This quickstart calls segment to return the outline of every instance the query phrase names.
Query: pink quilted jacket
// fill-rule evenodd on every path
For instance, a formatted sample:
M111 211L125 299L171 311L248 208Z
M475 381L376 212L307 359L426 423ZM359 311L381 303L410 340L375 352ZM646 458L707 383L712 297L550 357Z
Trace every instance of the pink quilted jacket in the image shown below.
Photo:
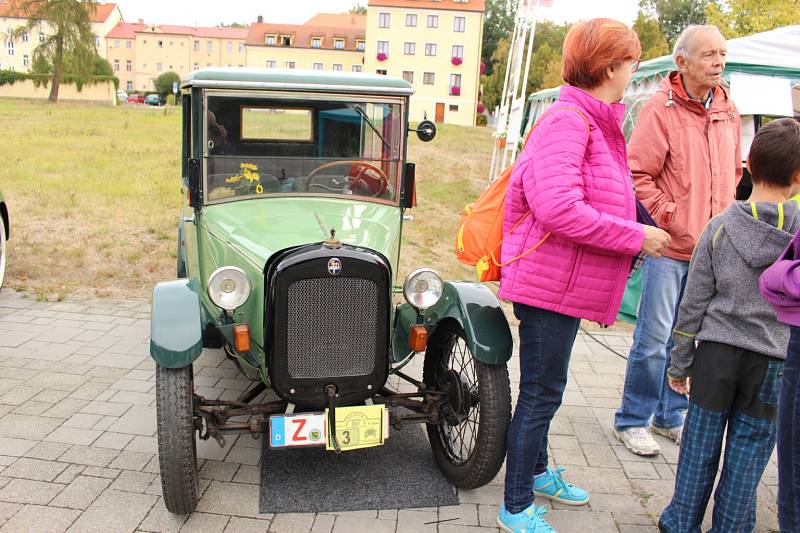
M558 100L545 114L529 138L514 168L506 196L502 251L502 263L511 260L539 243L547 233L552 233L536 250L501 268L500 298L606 324L613 324L621 302L633 255L640 251L643 241L643 229L636 221L635 197L627 162L625 141L620 129L625 105L604 103L577 87L563 86ZM517 226L518 221L530 210L532 214Z

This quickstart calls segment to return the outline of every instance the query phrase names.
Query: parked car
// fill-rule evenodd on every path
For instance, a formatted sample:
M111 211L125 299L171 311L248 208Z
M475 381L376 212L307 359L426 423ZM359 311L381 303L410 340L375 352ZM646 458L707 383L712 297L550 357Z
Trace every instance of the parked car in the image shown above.
M7 242L10 235L10 221L8 208L3 195L0 191L0 288L2 287L5 275L7 260Z
M140 94L136 93L131 93L127 98L127 102L130 103L144 103L144 96Z
M199 497L195 440L213 438L223 446L225 433L265 434L271 447L320 446L320 453L359 453L354 449L382 445L386 436L408 424L425 423L436 465L456 487L475 488L492 481L502 465L511 403L507 363L513 347L509 327L498 300L489 288L475 283L445 281L431 268L415 268L404 280L400 277L401 237L405 211L413 205L416 166L406 160L407 134L413 130L425 142L437 133L434 124L425 120L414 130L407 123L412 86L404 80L378 75L271 70L204 69L191 73L180 89L183 111L182 188L188 203L181 208L177 241L177 278L157 284L153 290L150 355L156 363L156 412L161 479L165 506L173 513L191 513ZM238 369L257 376L237 400L206 398L193 387L193 365L204 347L221 348ZM402 371L405 364L421 356L424 368L421 382ZM409 385L412 393L389 384L390 376ZM266 389L271 392L262 403L253 403Z
M121 89L119 89L116 94L117 96L118 101L122 101L123 102L127 101L128 96L127 92Z
M157 106L161 106L165 104L165 101L159 94L153 93L146 95L144 102L145 104Z

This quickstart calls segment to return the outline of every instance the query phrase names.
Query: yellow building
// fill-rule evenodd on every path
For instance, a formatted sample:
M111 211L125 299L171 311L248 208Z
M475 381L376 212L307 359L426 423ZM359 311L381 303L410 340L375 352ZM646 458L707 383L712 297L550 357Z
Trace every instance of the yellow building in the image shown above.
M36 28L15 38L10 38L13 32L27 23L26 14L22 13L9 1L0 1L0 36L2 43L0 50L0 69L4 69L25 72L30 70L33 57L33 51L47 36L52 35L53 31L49 23L43 22ZM113 27L122 19L122 15L116 3L98 4L90 17L92 31L95 37L95 44L98 54L102 57L106 57L106 42L104 38Z
M120 81L119 87L129 92L134 90L135 82L136 48L136 31L144 29L146 25L142 22L134 23L119 22L108 34L105 39L107 53L106 57L111 65L115 75Z
M353 14L320 14L301 25L279 24L265 23L261 21L251 25L246 43L247 57L247 66L257 68L289 68L361 72L363 68L364 50L366 46L365 24L366 16Z
M415 122L425 117L436 122L469 125L475 125L478 100L481 48L485 7L484 0L369 0L367 12L367 45L365 53L365 71L403 78L414 84L415 92L411 100L410 119Z

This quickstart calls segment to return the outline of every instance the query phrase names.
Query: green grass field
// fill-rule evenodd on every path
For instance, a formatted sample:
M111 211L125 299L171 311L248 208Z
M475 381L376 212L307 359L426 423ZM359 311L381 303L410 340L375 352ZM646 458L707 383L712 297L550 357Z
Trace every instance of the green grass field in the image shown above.
M115 107L63 102L54 105L36 101L0 99L0 138L5 142L3 163L0 167L0 185L12 214L7 286L36 292L42 298L55 299L70 294L149 298L155 282L174 278L177 223L182 200L180 192L180 114L177 108ZM491 131L486 128L442 126L435 140L426 144L409 135L409 160L417 163L417 205L414 221L406 225L400 276L421 265L436 268L447 279L472 279L472 269L457 263L452 250L461 208L476 197L485 185L491 154Z

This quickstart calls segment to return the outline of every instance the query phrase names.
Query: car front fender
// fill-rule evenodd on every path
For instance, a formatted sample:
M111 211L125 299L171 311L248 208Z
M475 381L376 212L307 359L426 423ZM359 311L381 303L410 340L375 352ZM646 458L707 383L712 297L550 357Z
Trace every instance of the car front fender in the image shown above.
M202 351L202 328L200 299L193 281L185 279L159 283L154 288L152 301L150 353L152 358L157 364L169 368L181 368L190 364L200 356Z
M482 284L466 282L445 282L442 298L422 316L422 323L428 328L429 338L436 334L437 327L444 321L453 320L464 330L469 348L476 359L487 364L505 364L510 358L514 347L508 322L498 300L492 291ZM408 335L410 326L417 323L417 310L407 303L398 306L395 313L393 337L393 349L395 361L399 362L409 354Z

